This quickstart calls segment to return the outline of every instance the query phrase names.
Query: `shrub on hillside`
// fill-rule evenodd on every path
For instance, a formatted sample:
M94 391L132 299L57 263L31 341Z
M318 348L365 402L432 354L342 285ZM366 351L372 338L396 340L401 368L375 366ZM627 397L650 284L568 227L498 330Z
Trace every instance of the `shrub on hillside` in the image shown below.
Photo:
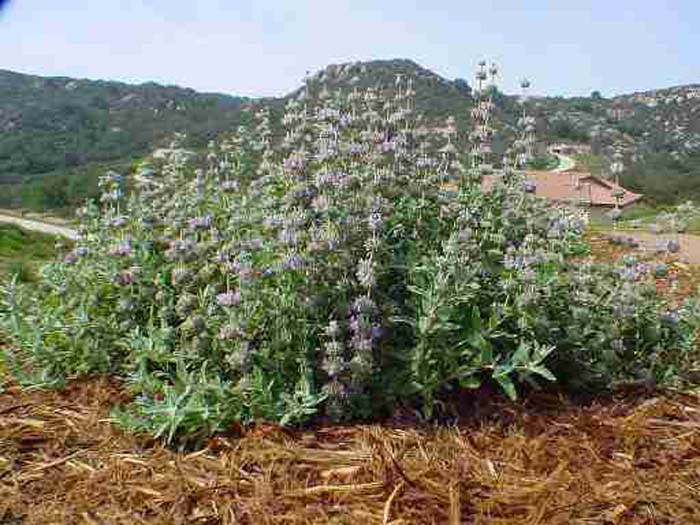
M110 172L102 181L102 205L90 204L81 210L81 240L58 261L45 267L39 289L8 282L3 293L2 323L14 343L4 351L4 361L21 383L52 384L80 374L103 373L125 377L136 395L135 403L115 415L121 424L168 439L206 435L238 421L265 419L296 425L323 414L335 420L377 417L390 413L398 404L413 406L428 416L454 391L494 380L513 398L521 384L560 380L566 386L587 389L603 387L646 371L662 381L676 379L676 372L695 358L695 310L664 313L662 302L628 269L569 262L584 251L581 217L565 208L551 206L527 191L522 174L510 174L486 194L473 173L459 164L449 138L416 134L411 90L400 84L390 99L373 90L338 93L309 89L288 105L284 120L288 132L274 149L268 116L263 110L256 130L210 148L206 167L193 172L174 154L159 174L145 165L139 170L127 196L123 176ZM250 176L250 159L259 159L257 174Z

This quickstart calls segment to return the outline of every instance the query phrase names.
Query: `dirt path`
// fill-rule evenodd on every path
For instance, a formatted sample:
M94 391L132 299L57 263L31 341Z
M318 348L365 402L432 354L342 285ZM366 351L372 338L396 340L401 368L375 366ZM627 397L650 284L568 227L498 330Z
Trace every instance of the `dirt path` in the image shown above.
M656 235L649 232L635 231L619 231L612 230L601 233L601 235L616 235L635 238L639 241L640 245L638 250L644 252L652 252L656 250L658 241L676 240L680 245L680 250L677 255L679 260L691 264L700 264L700 235L688 234L660 234Z
M11 224L15 225L26 230L38 232L50 235L59 236L73 239L77 238L77 233L75 230L68 227L37 220L24 218L8 214L0 213L0 223Z

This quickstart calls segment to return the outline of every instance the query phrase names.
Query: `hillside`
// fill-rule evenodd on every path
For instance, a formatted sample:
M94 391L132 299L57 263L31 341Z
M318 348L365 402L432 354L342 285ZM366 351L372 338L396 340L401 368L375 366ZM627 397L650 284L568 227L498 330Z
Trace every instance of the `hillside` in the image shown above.
M590 144L595 158L593 163L606 169L614 150L619 150L624 156L625 170L621 178L624 184L662 203L671 202L689 198L700 199L700 85L688 85L617 96L609 99L596 96L565 99L551 97L536 100L547 123L547 138L551 141L562 140Z
M348 90L356 88L360 90L379 87L392 87L398 76L413 79L413 86L416 92L416 110L432 120L446 118L451 115L460 120L468 120L468 109L471 104L471 88L465 80L448 80L410 60L404 59L394 59L329 65L311 76L311 83L317 87L321 84L325 85L330 89L343 89ZM298 90L288 95L293 96L297 94Z
M167 140L177 131L186 131L191 148L201 146L223 131L236 126L240 115L239 108L246 99L223 95L198 93L191 89L153 84L131 85L115 82L83 80L60 77L46 78L0 70L0 182L10 185L14 191L5 191L0 202L5 206L38 197L38 204L61 206L61 187L76 185L76 191L89 189L85 179L94 179L93 172L102 170L107 165L128 165L132 158L144 155ZM54 202L41 202L41 196L31 194L39 188L27 183L50 175L53 180L44 184L53 189ZM25 181L24 192L18 190L18 184Z
M164 144L177 130L188 134L188 147L198 148L223 131L235 129L241 121L244 99L225 95L203 94L187 89L150 83L136 86L114 82L39 77L0 70L0 183L5 184L0 206L69 207L95 190L96 175L110 167L128 171L131 161ZM662 202L700 196L700 88L697 84L606 98L595 92L589 97L538 97L531 99L532 112L537 116L540 151L549 143L563 141L592 146L592 164L606 172L614 149L622 151L626 170L622 177L625 184ZM330 65L310 76L312 88L349 89L394 85L397 74L412 78L417 95L416 108L428 125L439 126L451 114L458 121L464 146L472 100L470 83L462 79L449 80L407 59L395 59ZM496 92L496 110L494 124L500 136L512 136L519 112L518 97ZM273 125L279 125L283 103L297 91L285 97L253 101L272 107ZM499 137L494 144L497 154L501 151Z

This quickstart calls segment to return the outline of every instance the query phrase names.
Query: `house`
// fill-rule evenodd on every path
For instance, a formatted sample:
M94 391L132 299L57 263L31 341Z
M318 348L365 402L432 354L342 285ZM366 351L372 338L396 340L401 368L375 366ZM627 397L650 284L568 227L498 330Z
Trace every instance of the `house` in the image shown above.
M643 195L632 192L613 182L597 177L585 172L570 171L564 172L540 171L528 171L526 175L529 180L536 184L535 194L553 201L588 208L591 214L603 217L616 208L623 210L631 208L642 199ZM482 188L487 192L494 184L501 175L487 175L482 178Z

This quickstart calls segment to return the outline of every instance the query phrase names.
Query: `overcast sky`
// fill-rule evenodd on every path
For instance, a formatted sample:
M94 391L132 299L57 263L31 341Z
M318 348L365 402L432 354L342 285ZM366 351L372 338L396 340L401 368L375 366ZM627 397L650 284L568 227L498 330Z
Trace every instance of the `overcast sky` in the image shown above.
M301 0L0 0L0 68L43 75L56 75L135 82L153 81L203 90L253 96L281 95L296 87L307 70L314 71L330 63L381 58L410 58L448 78L462 77L471 82L475 63L482 57L498 61L503 72L502 87L512 92L523 75L532 80L534 94L588 94L596 88L606 95L700 82L700 0L431 0L427 1Z

